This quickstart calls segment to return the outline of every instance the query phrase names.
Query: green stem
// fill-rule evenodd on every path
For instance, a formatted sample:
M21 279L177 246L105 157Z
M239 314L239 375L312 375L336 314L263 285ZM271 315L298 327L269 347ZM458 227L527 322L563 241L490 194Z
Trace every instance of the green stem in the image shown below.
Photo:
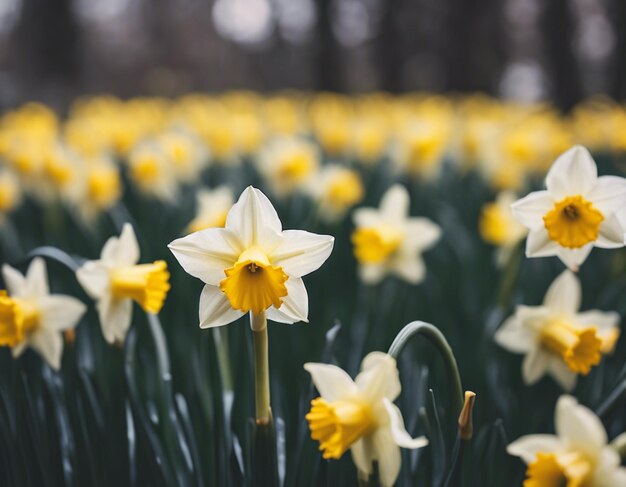
M216 348L219 367L223 388L228 391L232 391L233 389L232 371L231 370L228 349L229 351L228 342L228 331L226 327L217 327L213 329L213 336Z
M389 349L388 354L397 359L399 355L410 339L415 335L421 335L428 339L438 350L443 359L452 382L451 387L451 392L454 399L454 404L456 416L460 414L463 408L464 402L464 395L459 372L455 357L451 348L444 336L439 329L431 324L420 321L415 321L406 325L397 335Z
M500 283L498 295L498 304L504 308L507 308L509 304L522 259L523 250L521 242L515 247L512 251L510 256Z
M255 411L257 424L268 424L271 418L270 409L269 365L268 354L268 345L267 324L265 312L255 314L250 312L250 323L253 335L255 374Z

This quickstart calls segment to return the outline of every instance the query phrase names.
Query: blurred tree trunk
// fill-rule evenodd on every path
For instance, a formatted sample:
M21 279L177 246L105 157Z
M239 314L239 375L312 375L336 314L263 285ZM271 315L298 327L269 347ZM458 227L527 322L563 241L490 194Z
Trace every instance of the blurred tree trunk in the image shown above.
M550 0L545 3L540 20L540 28L543 33L547 70L552 80L552 94L555 104L565 111L570 110L583 96L583 92L578 65L573 48L574 25L572 12L568 0Z
M608 18L612 21L616 37L616 41L613 54L611 69L609 70L610 82L610 95L618 100L622 100L626 99L626 2L623 0L611 0L608 9Z
M336 40L332 28L332 0L318 0L318 9L317 42L318 46L316 56L316 87L318 90L331 91L341 91L340 54L340 46Z
M398 23L398 17L401 5L399 0L388 0L383 2L383 12L380 27L380 32L375 45L380 81L380 85L383 90L395 93L399 92L402 88L401 84L401 74L403 59L403 49L401 35Z

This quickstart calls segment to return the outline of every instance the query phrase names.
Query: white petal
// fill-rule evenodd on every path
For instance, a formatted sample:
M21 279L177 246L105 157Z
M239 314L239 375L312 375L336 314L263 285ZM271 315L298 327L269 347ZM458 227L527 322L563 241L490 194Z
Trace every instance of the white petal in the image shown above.
M285 284L287 289L288 295L283 298L282 304L278 310L272 306L265 312L268 319L282 323L293 323L301 321L308 322L308 295L302 279L290 277Z
M544 306L557 313L570 314L576 313L580 307L581 299L581 286L577 277L570 270L565 270L552 282L544 298Z
M600 223L599 234L597 239L594 243L595 247L611 249L623 247L625 242L625 231L616 214L613 214Z
M494 340L502 347L512 352L519 353L527 353L537 346L536 339L536 335L530 327L525 327L518 317L516 312L516 315L509 317L497 331L494 336Z
M226 221L226 227L237 236L245 248L258 245L263 248L272 247L276 244L282 231L282 225L274 207L266 196L258 189L248 186L242 193L229 212Z
M101 261L88 261L77 270L76 275L78 281L88 295L93 299L99 300L110 290L110 269Z
M360 264L358 270L359 276L364 283L373 285L378 283L383 280L387 272L387 267L383 264Z
M46 265L44 259L40 257L36 257L29 265L25 278L24 297L40 297L47 296L49 293L48 281Z
M570 392L575 388L577 380L577 374L570 370L560 357L550 357L548 368L548 372L554 379L565 391Z
M575 324L581 326L592 326L596 328L601 335L607 332L610 332L618 327L621 319L619 313L611 311L612 312L604 312L596 310L591 310L577 314Z
M562 262L570 269L576 272L579 270L580 266L586 259L593 248L593 242L592 242L582 247L577 249L559 248L557 255Z
M350 449L351 449L352 458L359 473L359 479L368 480L373 470L374 453L372 440L368 437L364 437L352 445Z
M586 195L593 188L597 181L597 168L595 163L589 152L586 148L576 145L558 157L550 169L546 178L546 185L547 189L554 197L557 201L569 195Z
M225 325L230 323L236 320L244 314L243 312L233 309L226 295L216 286L206 284L203 289L200 297L199 312L200 328L207 328Z
M404 220L409 212L409 207L410 203L408 191L403 186L396 184L389 188L381 198L380 207L380 211L384 217L392 221Z
M596 457L607 444L607 437L605 429L598 417L589 409L577 403L576 399L570 396L564 395L559 398L556 406L555 425L556 432L559 437L570 445L588 454L593 458Z
M411 255L406 257L400 256L390 263L390 270L399 277L412 284L418 284L424 280L426 273L426 267L422 258L420 255Z
M397 367L395 359L386 353L380 352L371 352L363 359L360 372L356 378L355 382L360 392L360 395L370 402L374 403L385 397L393 401L398 397L401 391L401 386Z
M334 241L334 237L326 235L320 235L300 230L287 230L282 233L282 240L278 247L271 252L270 258L273 265L281 266L288 275L296 277L300 277L308 274L319 268L326 260L329 256L333 248Z
M57 331L49 329L42 328L33 333L29 338L29 343L31 347L37 351L54 370L60 369L63 349L63 339L61 333Z
M389 416L390 424L390 430L395 443L402 448L415 449L423 447L428 444L428 440L423 436L415 438L412 438L405 428L401 412L400 412L399 408L388 399L384 397L383 402Z
M405 225L406 231L406 235L402 246L406 249L415 250L423 250L431 247L441 238L441 227L427 218L419 217L409 218Z
M102 332L105 339L110 345L116 342L123 342L125 338L132 321L132 301L129 299L122 299L120 300L114 299L109 295L105 295L103 299L99 300L96 306L99 315Z
M175 257L186 272L208 284L216 286L226 277L224 271L233 266L243 248L234 234L230 230L219 228L209 228L191 234L185 237L174 240L168 246Z
M397 479L401 466L401 454L400 449L396 444L389 429L387 428L380 428L375 431L371 437L375 458L378 463L378 470L380 483L382 487L392 487Z
M372 208L359 208L354 211L353 215L353 219L355 226L360 227L373 227L378 226L383 219L378 209Z
M537 382L546 372L549 364L550 356L540 349L534 349L527 354L523 362L522 371L523 379L526 385L531 385Z
M14 268L7 264L2 265L2 272L5 283L6 288L10 296L18 296L22 295L26 285L26 281L24 276L18 271Z
M530 258L533 257L544 257L557 255L562 248L558 243L550 239L545 228L538 228L540 229L530 231L527 238L526 245L526 256Z
M546 191L538 191L531 193L525 197L515 202L511 205L511 209L514 216L521 224L532 230L536 230L544 227L543 217L554 208L554 201L551 195Z
M508 445L507 452L511 455L519 457L527 464L533 462L538 452L543 452L545 453L554 452L560 449L562 445L558 437L552 435L538 434L536 435L528 435L520 438Z
M597 179L596 183L585 197L606 217L626 207L626 179L621 177L613 176L603 176Z
M42 327L58 331L74 327L86 311L85 305L77 299L66 295L49 295L38 300L41 324Z
M311 374L313 383L319 392L321 397L330 402L340 400L346 397L354 396L357 392L357 386L347 373L342 369L332 364L314 363L310 362L304 364L304 369Z
M131 266L136 264L139 260L140 254L139 247L134 230L130 223L125 223L119 238L113 237L107 241L102 251L101 259L106 262L118 266Z

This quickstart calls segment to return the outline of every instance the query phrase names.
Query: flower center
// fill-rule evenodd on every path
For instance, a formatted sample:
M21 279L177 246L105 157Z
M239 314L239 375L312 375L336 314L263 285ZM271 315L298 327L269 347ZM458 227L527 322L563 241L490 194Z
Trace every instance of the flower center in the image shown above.
M597 336L596 329L592 327L581 329L573 326L566 321L556 320L550 323L542 330L541 337L541 343L544 347L561 356L569 368L574 372L585 375L589 373L591 367L596 365L600 362L601 356L602 340Z
M167 265L165 261L160 260L150 264L144 264L116 269L111 272L111 291L114 297L120 299L128 298L135 301L147 312L156 314L160 311L162 307L167 294L170 288L169 281L170 274L167 270Z
M372 431L375 427L375 420L370 407L366 404L358 401L343 400L329 403L319 396L311 402L311 410L306 416L311 432L312 439L320 442L320 448L325 459L339 459L350 447L355 442Z
M30 301L17 298L10 298L7 294L5 290L0 290L0 345L14 346L23 341L24 337L33 333L39 327L39 314L37 309Z
M479 231L484 241L493 245L502 245L511 239L512 231L510 218L508 218L503 209L496 203L489 203L483 207L479 223Z
M100 168L92 169L89 174L87 187L90 198L94 202L99 206L105 207L118 199L120 192L120 181L117 171L112 168Z
M285 284L288 278L281 267L271 265L266 255L255 247L242 252L234 266L225 270L226 278L220 282L220 288L226 295L232 307L245 313L251 311L257 315L272 305L278 309L282 303L282 298L288 294Z
M155 183L159 178L161 172L159 162L155 156L145 156L136 161L131 168L133 178L140 184L149 185Z
M359 262L365 264L370 264L381 263L397 250L401 242L401 238L392 232L383 232L375 228L358 228L352 235L351 239L354 246L354 254Z
M363 187L359 178L357 175L351 172L347 172L338 176L329 186L327 196L331 205L335 207L342 208L350 206L357 203L362 199L363 193Z
M296 153L286 157L281 166L279 172L280 177L286 180L291 181L298 182L304 179L311 171L313 165L310 155L303 153Z
M528 465L527 472L527 477L523 485L525 487L581 487L591 472L591 464L585 457L576 452L570 452L562 454L558 456L554 453L548 453L538 452L536 459Z
M571 248L579 248L590 242L595 241L598 237L600 225L604 218L601 212L596 209L592 204L581 196L569 196L560 201L555 204L554 208L543 217L545 227L551 240L555 241L564 247Z

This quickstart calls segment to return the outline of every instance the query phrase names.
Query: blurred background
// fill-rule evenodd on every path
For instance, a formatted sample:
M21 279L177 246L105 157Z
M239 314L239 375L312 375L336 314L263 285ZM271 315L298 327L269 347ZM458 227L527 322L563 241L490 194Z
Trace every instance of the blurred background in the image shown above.
M551 100L564 111L591 94L604 93L619 100L626 96L626 3L622 0L105 0L0 0L0 109L37 99L61 110L78 95L110 93L123 97L142 95L174 96L191 91L219 91L229 89L274 90L289 89L349 92L385 91L480 92L522 101Z

